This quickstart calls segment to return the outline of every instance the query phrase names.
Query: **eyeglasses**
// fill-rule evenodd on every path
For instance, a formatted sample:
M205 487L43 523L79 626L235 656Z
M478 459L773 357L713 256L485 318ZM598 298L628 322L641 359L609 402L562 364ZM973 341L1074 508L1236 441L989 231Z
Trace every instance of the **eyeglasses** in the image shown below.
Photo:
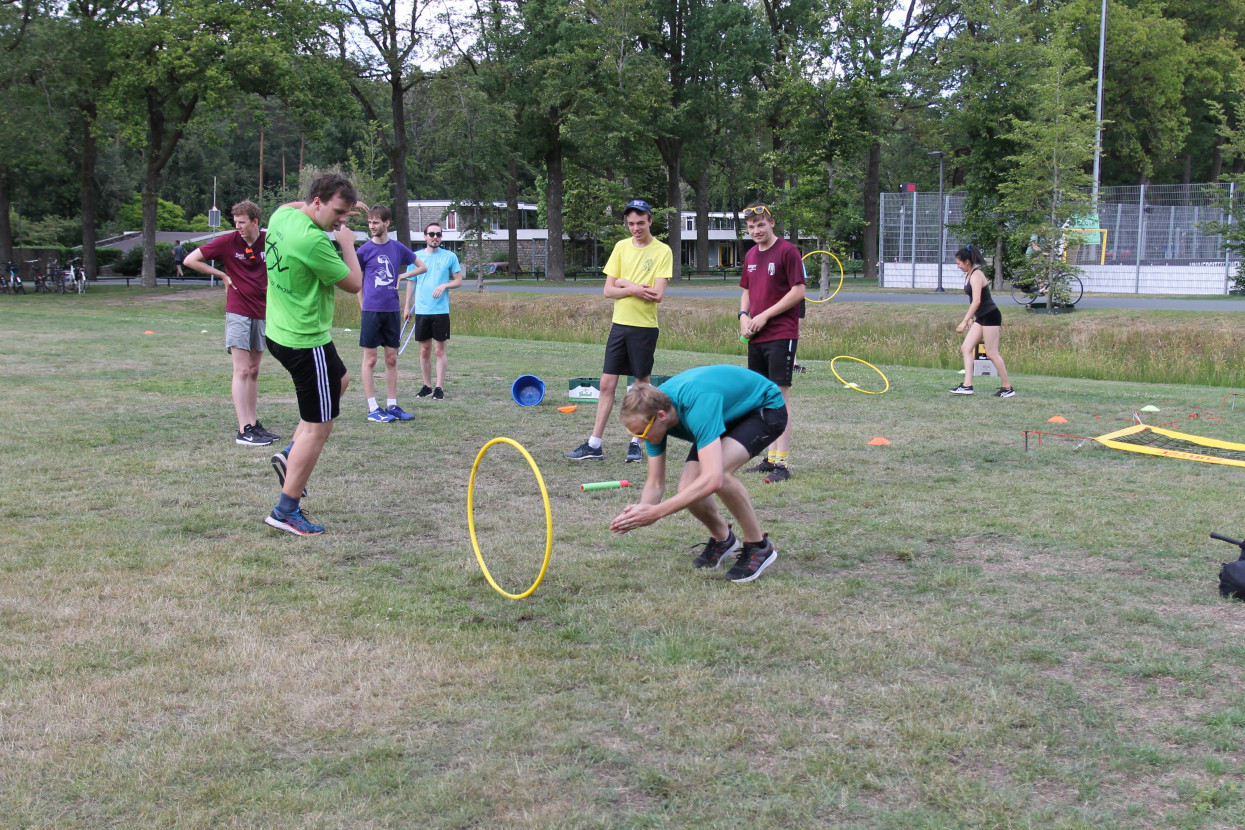
M442 237L442 232L426 232L425 235L427 237L435 237L439 238Z
M654 415L650 418L642 432L638 433L631 432L629 431L632 436L637 439L644 440L647 436L655 422L658 413L654 413Z
M764 205L758 205L760 206L746 208L743 210L742 215L745 219L752 216L759 216L764 215L773 216L768 206Z

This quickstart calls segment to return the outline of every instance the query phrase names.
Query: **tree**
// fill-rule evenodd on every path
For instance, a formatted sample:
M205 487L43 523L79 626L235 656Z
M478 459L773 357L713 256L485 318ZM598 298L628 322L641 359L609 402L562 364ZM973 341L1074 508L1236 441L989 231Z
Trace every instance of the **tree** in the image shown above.
M31 52L26 49L28 30L41 6L30 0L4 0L0 5L0 105L7 115L0 122L0 138L7 150L0 158L0 265L13 259L12 227L10 222L11 194L14 178L28 155L22 148L32 148L32 143L22 138L34 131L37 114L31 105L32 77Z

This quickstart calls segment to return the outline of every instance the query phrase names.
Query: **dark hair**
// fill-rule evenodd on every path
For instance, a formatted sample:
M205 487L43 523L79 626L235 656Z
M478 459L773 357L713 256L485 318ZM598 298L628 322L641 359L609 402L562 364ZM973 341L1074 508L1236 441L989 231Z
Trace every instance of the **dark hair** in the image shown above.
M249 200L244 200L232 206L231 211L231 216L243 215L252 220L257 221L261 218L260 209L257 204Z
M985 261L979 249L972 245L969 245L956 252L955 256L956 260L969 262L975 267L981 267L985 265Z
M432 221L427 224L424 229L425 236L426 235L430 227L435 226L443 230L441 223L436 221Z
M390 209L384 205L374 205L369 211L369 218L375 218L383 222L391 222L392 216Z
M353 207L357 200L357 192L355 186L350 180L339 174L326 173L318 177L311 183L306 201L310 203L318 197L322 203L326 203L339 195Z

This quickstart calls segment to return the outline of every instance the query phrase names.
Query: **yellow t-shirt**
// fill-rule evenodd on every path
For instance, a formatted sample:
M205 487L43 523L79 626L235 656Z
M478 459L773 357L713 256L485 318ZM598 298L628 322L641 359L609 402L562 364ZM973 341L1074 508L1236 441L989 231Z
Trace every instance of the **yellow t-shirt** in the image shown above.
M607 276L624 279L639 285L655 286L657 279L671 280L673 270L672 252L668 245L656 239L643 248L635 248L630 237L618 242L604 268L604 272ZM614 300L613 323L642 327L657 328L657 303L629 296Z

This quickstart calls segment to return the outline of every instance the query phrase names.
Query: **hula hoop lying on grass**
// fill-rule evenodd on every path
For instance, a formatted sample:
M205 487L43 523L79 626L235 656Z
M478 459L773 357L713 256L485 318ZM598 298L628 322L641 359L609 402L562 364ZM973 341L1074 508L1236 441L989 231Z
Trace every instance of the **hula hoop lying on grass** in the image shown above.
M512 600L524 599L532 594L540 584L547 570L550 561L552 545L552 515L550 501L543 478L533 458L521 444L507 437L497 437L486 443L479 452L471 469L467 498L467 513L469 532L474 554L488 583L499 593ZM544 504L546 525L546 546L541 569L534 583L525 592L514 594L506 591L497 584L490 572L481 553L476 534L474 523L474 488L478 469L484 456L489 449L499 443L509 444L519 450L530 466L538 483Z
M839 267L840 271L840 281L834 292L830 296L820 300L811 299L806 297L806 301L812 303L822 303L827 302L832 299L841 290L845 277L845 271L842 262L832 252L819 250L808 253L802 257L802 261L816 254L825 254L830 256L835 260Z
M866 394L883 394L889 390L889 381L883 372L872 364L862 359L850 356L842 355L832 359L830 364L832 371L837 379L846 387L851 388ZM885 384L885 388L879 392L863 389L853 383L849 383L842 378L835 369L834 362L841 359L854 361L865 365L872 369L881 376Z

